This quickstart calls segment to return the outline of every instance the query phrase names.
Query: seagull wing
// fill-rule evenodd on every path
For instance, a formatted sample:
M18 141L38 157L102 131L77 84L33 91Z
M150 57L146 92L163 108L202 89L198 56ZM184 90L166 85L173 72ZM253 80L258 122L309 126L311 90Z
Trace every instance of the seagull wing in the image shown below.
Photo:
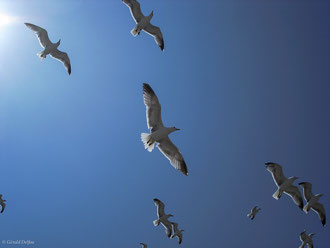
M155 41L162 51L164 50L164 42L162 33L159 27L155 26L150 23L149 23L144 30L147 33L152 36L153 36Z
M134 0L122 0L129 8L132 16L136 23L139 23L144 16L141 11L140 4L138 1Z
M44 48L49 45L52 44L50 40L49 39L48 34L46 30L36 25L28 23L25 23L26 26L35 32L38 38L40 45Z
M325 210L323 204L319 203L319 202L316 203L312 205L312 210L316 212L318 214L323 226L326 224L326 219Z
M182 235L183 237L182 233L180 233L177 235L179 244L181 244L182 240Z
M143 243L140 243L143 248L147 248L147 245Z
M173 227L173 232L176 233L178 232L178 224L173 222L171 222L171 223Z
M148 128L151 129L151 133L155 131L161 127L163 127L163 123L161 117L161 106L157 97L155 93L149 84L144 83L143 86L143 93L144 103L146 107L146 115Z
M291 186L287 188L284 192L286 194L290 196L297 206L299 206L300 209L303 209L303 201L302 197L301 192L300 192L298 187L291 185Z
M172 226L170 221L166 220L164 221L163 221L160 223L164 226L165 230L166 233L168 237L171 237L172 231Z
M282 166L278 164L270 162L268 162L267 164L266 162L266 167L269 172L271 172L272 175L275 182L277 186L280 186L286 179L283 173Z
M308 248L313 248L313 241L311 240L308 244Z
M3 213L5 209L6 205L3 201L0 205L2 206L2 209L0 213Z
M165 216L165 214L164 210L165 206L163 202L156 198L154 199L153 199L155 204L157 208L157 212L158 218L162 217L164 214Z
M178 148L174 145L168 137L165 138L160 140L158 145L158 149L162 152L165 157L169 159L172 166L177 169L181 171L184 175L188 175L188 172L186 164L182 155Z
M67 53L61 51L57 49L49 54L51 55L51 56L56 59L63 63L63 64L69 75L71 74L71 66L69 57L68 57Z
M313 197L312 188L312 184L307 182L302 182L298 184L303 188L304 199L305 197L306 202L307 202Z
M305 231L300 234L300 238L301 242L305 242L303 241L308 237L306 233L306 231Z

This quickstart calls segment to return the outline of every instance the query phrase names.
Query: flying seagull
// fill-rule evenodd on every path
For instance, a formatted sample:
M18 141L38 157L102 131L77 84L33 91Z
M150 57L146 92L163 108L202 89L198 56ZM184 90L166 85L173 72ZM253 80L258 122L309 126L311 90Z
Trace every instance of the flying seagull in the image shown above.
M156 142L158 143L157 148L162 152L165 157L169 159L172 166L181 171L184 175L188 175L188 172L186 164L182 155L178 148L171 141L168 136L171 133L179 129L175 127L164 127L161 117L161 106L155 93L149 84L143 84L143 93L144 103L146 107L146 112L147 124L152 134L145 133L141 133L141 139L145 147L150 153L154 148Z
M169 217L173 217L174 216L170 214L166 215L164 211L165 206L163 202L156 198L152 199L157 207L157 213L158 219L153 221L154 226L158 226L160 223L164 226L165 230L166 233L168 237L171 237L172 231L172 227L171 223L168 219Z
M69 58L67 54L67 53L61 51L57 49L60 44L61 40L60 40L56 43L52 43L49 38L46 30L40 27L33 24L27 23L25 23L26 26L35 32L38 38L40 44L44 49L43 51L37 54L41 59L41 60L45 59L48 54L52 57L62 62L69 75L71 74L71 66Z
M143 248L147 248L147 244L143 243L140 243L142 247Z
M307 246L308 244L308 248L313 248L313 242L312 237L316 234L312 233L309 235L307 235L305 229L300 235L300 239L302 243L300 247L298 248L304 248L306 244Z
M273 195L274 198L278 200L281 196L283 192L291 197L295 203L301 210L303 207L303 203L302 196L298 188L298 187L292 185L292 183L299 177L294 177L286 178L283 173L281 165L272 162L269 162L265 163L267 170L271 173L276 184L278 188L276 192Z
M155 41L162 51L164 50L164 42L162 33L159 27L155 26L150 23L150 21L153 16L153 10L149 16L145 16L142 14L139 2L136 0L122 0L129 8L132 16L137 25L131 31L131 33L134 37L140 34L141 30L145 31L147 33L152 36L153 36Z
M179 230L178 228L178 224L173 222L171 222L171 223L173 227L173 233L170 238L173 239L171 238L177 237L178 239L178 243L181 244L182 240L182 232L185 230Z
M312 193L312 184L307 182L302 182L298 184L303 188L304 197L307 203L306 204L303 209L306 214L308 213L310 209L311 209L317 213L318 214L323 226L326 224L326 218L324 206L320 203L318 201L321 196L323 196L323 194L319 194L315 195Z
M252 220L254 219L256 215L261 209L262 208L258 208L256 205L247 216Z
M0 194L0 204L2 208L0 213L3 213L5 209L6 205L6 203L5 205L6 200L2 199L2 194Z

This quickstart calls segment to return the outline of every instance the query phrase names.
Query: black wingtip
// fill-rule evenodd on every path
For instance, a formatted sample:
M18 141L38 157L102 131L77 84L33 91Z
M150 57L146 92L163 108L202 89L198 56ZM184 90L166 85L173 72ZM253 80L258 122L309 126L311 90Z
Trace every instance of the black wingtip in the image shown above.
M147 93L148 94L155 95L155 93L149 84L145 83L143 83L143 92Z
M298 185L302 185L306 183L307 182L302 182L298 183Z
M322 221L322 225L325 226L326 222L326 218L325 217Z
M154 198L153 200L154 202L159 201L161 201L157 198Z

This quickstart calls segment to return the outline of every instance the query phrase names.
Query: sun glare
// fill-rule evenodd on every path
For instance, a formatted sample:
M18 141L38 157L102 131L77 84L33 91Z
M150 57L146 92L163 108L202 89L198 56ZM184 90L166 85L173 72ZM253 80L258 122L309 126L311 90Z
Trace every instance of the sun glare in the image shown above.
M0 27L2 27L13 23L17 21L17 18L13 16L7 15L3 13L0 13Z

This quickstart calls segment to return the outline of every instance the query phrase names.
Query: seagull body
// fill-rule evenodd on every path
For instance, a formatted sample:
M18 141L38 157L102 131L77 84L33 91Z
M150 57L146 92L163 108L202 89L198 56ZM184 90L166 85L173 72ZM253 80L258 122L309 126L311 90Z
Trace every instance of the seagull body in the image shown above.
M320 203L318 201L321 196L323 196L323 194L319 194L315 195L312 193L312 184L307 182L303 182L298 184L303 188L304 197L307 203L306 204L303 209L306 214L308 213L310 209L311 209L318 214L320 219L323 226L326 224L326 218L324 206Z
M262 208L258 208L256 205L247 216L252 220L254 219L256 215L261 209Z
M166 233L168 237L171 237L172 231L172 227L171 223L168 219L169 217L173 217L173 215L169 214L165 214L164 210L165 206L163 202L156 198L153 198L154 202L157 207L157 213L158 219L153 221L154 226L158 226L160 223L164 226L165 230Z
M140 34L141 30L145 31L145 32L154 37L155 41L162 51L164 50L164 42L162 33L159 27L152 25L150 22L153 16L153 10L148 16L144 16L141 10L139 2L135 0L122 0L129 8L132 16L137 25L131 30L131 33L134 37Z
M149 84L143 84L143 91L144 103L146 107L146 111L147 125L151 132L150 134L146 133L141 133L141 139L145 147L150 153L154 148L155 143L158 143L157 148L162 152L165 157L169 159L172 166L181 171L184 175L188 175L188 172L186 164L182 155L178 148L175 146L169 138L168 135L173 132L179 130L178 128L174 127L164 127L161 117L161 106L157 97L155 93Z
M278 188L276 192L273 195L274 198L278 200L281 196L283 192L284 193L290 196L295 203L301 210L303 207L303 202L301 194L298 188L298 187L292 185L292 183L299 177L294 177L286 178L283 173L282 168L280 165L272 162L269 162L265 163L267 170L271 173L276 184Z
M178 224L173 222L171 223L173 227L173 233L170 238L173 239L175 237L179 238L178 239L178 243L181 244L182 240L182 235L183 237L182 232L185 230L179 230L178 228Z
M147 248L147 244L143 243L140 243L142 247L143 248Z
M27 27L35 32L38 38L40 44L44 49L43 51L37 54L41 59L41 60L45 59L47 55L49 55L54 58L62 62L67 71L70 76L71 73L71 66L69 58L67 54L67 53L61 51L57 49L60 44L61 40L60 40L56 43L52 43L49 38L46 30L36 25L28 23L24 23Z
M314 234L315 235L316 234L312 233L309 235L306 234L306 231L302 232L300 235L300 239L302 243L300 247L298 248L304 248L306 244L307 246L308 244L308 248L313 248L313 242L312 238Z
M0 194L0 204L2 208L0 213L3 213L5 209L6 205L6 203L5 205L6 200L2 199L2 194Z

